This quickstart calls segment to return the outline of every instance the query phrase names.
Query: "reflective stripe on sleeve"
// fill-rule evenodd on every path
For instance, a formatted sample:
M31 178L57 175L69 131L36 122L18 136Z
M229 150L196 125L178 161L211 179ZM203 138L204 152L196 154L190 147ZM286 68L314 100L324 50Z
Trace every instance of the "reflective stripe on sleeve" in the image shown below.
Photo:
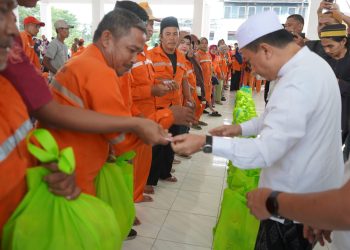
M7 138L0 146L0 162L6 159L9 155L16 147L22 140L24 140L28 133L33 127L33 126L30 120L28 119L15 131L13 135Z
M71 100L77 104L78 104L79 107L84 108L84 103L82 99L76 95L71 91L64 86L59 83L54 77L51 82L51 85L60 93Z

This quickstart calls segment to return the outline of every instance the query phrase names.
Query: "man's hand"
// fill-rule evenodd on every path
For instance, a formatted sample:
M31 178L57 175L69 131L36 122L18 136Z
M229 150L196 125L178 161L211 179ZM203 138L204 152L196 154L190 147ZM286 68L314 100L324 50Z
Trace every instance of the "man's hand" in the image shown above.
M323 9L325 9L329 10L333 8L333 3L325 1L321 1L318 9L319 10L322 12Z
M168 134L160 125L149 119L144 118L140 118L137 122L133 127L132 132L136 134L144 143L153 145L162 144L164 145L168 143L167 137L168 139L169 135Z
M184 125L188 126L195 121L194 113L192 108L180 106L179 105L175 105L168 108L171 110L174 117L174 124L179 125Z
M56 163L51 163L47 164L42 165L51 171L51 173L44 177L44 179L47 183L49 187L50 192L51 192L56 195L60 196L64 196L65 198L69 200L73 200L77 198L80 194L81 193L81 189L80 188L76 186L75 178L75 174L69 175L59 171Z
M171 145L175 153L182 155L190 155L197 152L201 150L205 143L205 136L201 135L187 134L183 134L174 137L172 142Z
M229 137L240 136L242 132L241 126L239 125L224 125L213 129L209 131L210 134L214 136L227 137Z
M332 231L328 230L323 230L315 229L309 226L305 225L304 224L303 232L304 236L310 243L311 244L315 245L318 241L322 247L323 246L325 245L325 241L326 239L329 243L333 242L331 240L330 234L331 236Z
M270 213L267 211L266 206L266 201L268 197L272 191L271 189L263 188L259 188L247 193L247 206L250 210L250 213L260 220L263 220L268 218L271 217Z
M304 38L299 34L296 32L292 32L294 40L300 47L303 47L305 44Z
M155 84L157 85L153 85L151 89L151 94L152 96L161 97L165 95L171 91L171 88L168 86L161 84Z

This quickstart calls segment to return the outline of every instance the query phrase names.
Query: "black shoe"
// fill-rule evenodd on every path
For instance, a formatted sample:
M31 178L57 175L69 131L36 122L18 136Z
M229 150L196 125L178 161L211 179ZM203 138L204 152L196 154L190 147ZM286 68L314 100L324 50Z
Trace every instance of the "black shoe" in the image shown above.
M223 97L222 96L221 101L226 101L226 99L227 98Z
M215 111L210 114L208 115L210 116L215 117L219 117L223 116L216 111Z
M204 115L205 114L209 114L210 113L206 110L203 110Z
M131 229L126 239L127 240L132 240L136 238L137 234L137 232L133 229Z

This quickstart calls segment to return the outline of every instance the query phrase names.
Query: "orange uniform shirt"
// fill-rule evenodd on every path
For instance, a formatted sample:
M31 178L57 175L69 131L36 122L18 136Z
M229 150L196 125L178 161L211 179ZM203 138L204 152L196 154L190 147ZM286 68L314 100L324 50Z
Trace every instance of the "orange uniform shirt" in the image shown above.
M27 191L25 177L27 167L34 163L27 150L25 140L27 133L31 130L32 126L28 116L27 110L20 96L10 82L2 76L0 76L0 153L0 239L2 234L2 229L4 225L18 205Z
M78 47L77 51L73 53L72 51L72 57L78 56L78 55L82 54L82 53L85 49L85 47L83 46L79 46L81 47Z
M163 128L169 128L173 124L174 120L173 114L169 109L165 108L161 110L157 110L156 105L156 99L151 93L152 86L155 84L155 73L152 62L150 58L148 52L147 47L145 44L144 51L138 54L136 63L132 66L131 72L133 79L131 82L131 91L133 102L140 112L146 117L155 121L163 126Z
M55 76L51 84L54 97L59 103L92 110L110 115L131 117L131 112L125 103L120 90L119 79L114 69L110 68L107 64L100 50L95 45L91 45L86 48L84 53L77 57L71 59L65 65ZM72 146L76 157L76 178L78 186L82 188L83 192L94 195L95 193L94 180L107 158L109 150L108 149L109 143L113 144L115 152L118 155L131 150L138 146L140 142L137 137L131 134L125 134L115 133L100 135L50 129L58 142L60 147Z
M34 46L35 44L33 40L31 35L28 32L24 31L19 33L22 41L23 49L25 53L28 57L31 63L33 63L37 69L41 70L41 66L40 61L37 55L34 50Z
M241 71L242 69L242 65L240 64L239 63L235 56L235 51L233 51L232 54L231 58L232 64L232 70L237 71Z
M149 55L152 62L153 62L153 66L155 71L155 79L161 80L174 80L178 84L179 88L178 90L175 90L168 94L162 97L156 97L156 108L160 109L161 108L167 108L172 105L181 105L183 100L182 89L182 82L185 77L186 79L186 59L184 55L176 49L175 54L176 52L177 61L176 72L174 75L172 63L161 47L161 45L149 51Z
M197 50L199 51L195 54L198 59L202 68L204 82L205 90L205 98L207 102L211 103L212 84L211 81L212 74L213 68L211 54L210 56L209 52L205 52L201 50Z
M204 107L203 107L201 102L198 97L196 89L197 88L196 83L196 77L192 63L188 60L186 60L187 73L189 85L190 85L191 93L192 96L196 106L195 109L195 117L197 122L202 114Z

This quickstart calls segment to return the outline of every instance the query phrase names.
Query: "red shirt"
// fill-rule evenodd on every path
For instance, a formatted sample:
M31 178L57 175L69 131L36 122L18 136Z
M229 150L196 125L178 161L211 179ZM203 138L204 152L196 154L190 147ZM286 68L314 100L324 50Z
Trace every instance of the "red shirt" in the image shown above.
M0 73L3 76L14 86L19 93L23 100L29 112L35 111L36 110L50 102L53 98L47 83L40 73L33 65L25 54L22 47L21 39L18 35L15 40L10 53L8 60L6 69Z

